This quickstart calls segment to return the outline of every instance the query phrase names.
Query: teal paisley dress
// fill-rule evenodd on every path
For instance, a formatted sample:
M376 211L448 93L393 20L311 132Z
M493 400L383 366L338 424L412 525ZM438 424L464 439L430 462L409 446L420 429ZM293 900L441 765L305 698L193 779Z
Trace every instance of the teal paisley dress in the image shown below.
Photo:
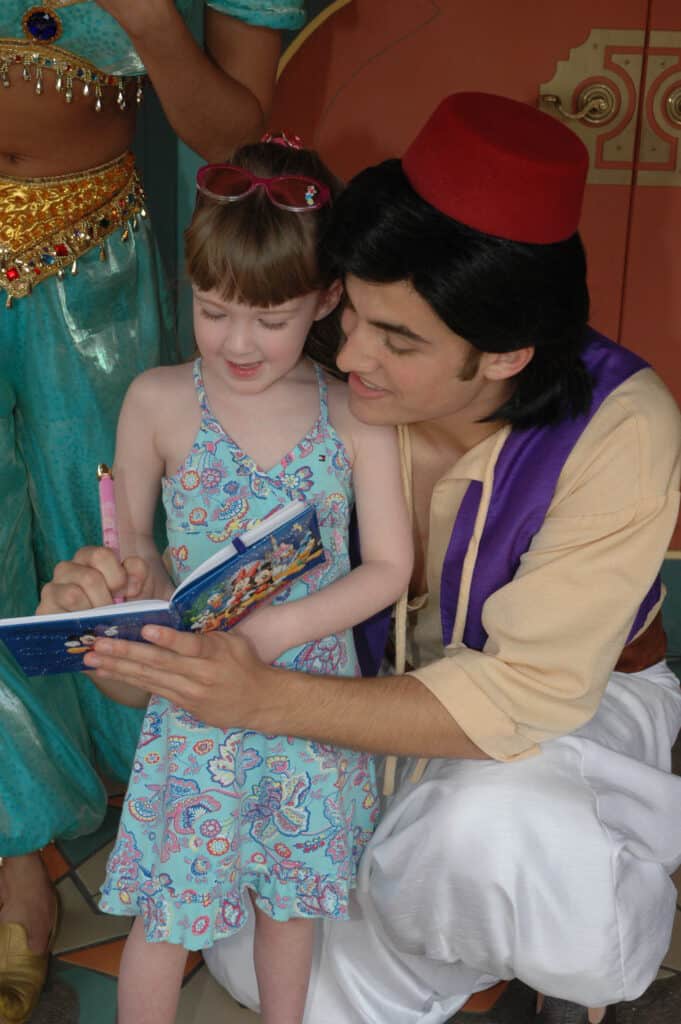
M95 470L99 461L111 462L119 407L130 381L147 367L177 360L172 307L152 230L147 219L124 243L118 233L107 238L108 260L101 262L96 248L78 259L78 275L44 280L9 310L0 304L0 555L3 577L0 586L0 617L33 613L41 585L51 577L56 561L68 558L82 545L100 541ZM35 851L55 837L70 838L95 830L107 809L101 771L127 781L141 722L141 713L109 702L84 676L25 678L0 644L0 855L9 856ZM92 0L57 9L62 28L57 46L112 75L134 76L144 72L139 58L119 24ZM303 0L211 0L209 6L251 24L291 30L304 22ZM42 6L36 0L0 0L0 53L9 53L15 41L27 41L21 20L29 9ZM196 2L177 0L177 8L187 18ZM14 89L35 87L28 83L14 82L4 95L11 99ZM55 88L54 79L45 72L43 90ZM115 102L112 89L104 102Z
M211 728L162 698L152 697L146 714L115 845L110 856L100 906L109 913L142 916L148 941L168 941L192 949L204 948L239 929L247 917L249 902L245 889L253 891L258 905L272 918L282 921L294 917L347 918L349 890L354 886L357 862L372 832L378 806L373 759L369 755L287 736L267 736L248 730ZM253 525L285 501L301 499L316 505L327 562L294 582L274 600L279 603L302 598L350 572L348 529L353 500L350 464L343 443L328 419L327 384L318 369L320 416L299 443L269 471L264 470L227 435L209 408L197 359L193 374L202 415L198 436L183 466L162 484L175 577L178 582L236 532ZM286 651L276 663L310 673L354 676L360 674L351 629Z

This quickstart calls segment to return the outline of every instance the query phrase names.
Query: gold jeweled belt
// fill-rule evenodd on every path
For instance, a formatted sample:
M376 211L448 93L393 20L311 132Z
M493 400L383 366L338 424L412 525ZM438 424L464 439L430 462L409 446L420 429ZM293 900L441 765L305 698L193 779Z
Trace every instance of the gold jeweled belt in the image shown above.
M74 276L78 271L77 259L96 246L100 246L100 259L107 260L105 239L119 229L124 242L128 240L130 231L138 229L138 217L147 217L143 189L136 170L133 155L127 153L113 161L84 172L49 178L21 179L0 175L0 286L7 294L6 308L10 308L13 299L27 296L36 284L52 276L65 277L67 270Z

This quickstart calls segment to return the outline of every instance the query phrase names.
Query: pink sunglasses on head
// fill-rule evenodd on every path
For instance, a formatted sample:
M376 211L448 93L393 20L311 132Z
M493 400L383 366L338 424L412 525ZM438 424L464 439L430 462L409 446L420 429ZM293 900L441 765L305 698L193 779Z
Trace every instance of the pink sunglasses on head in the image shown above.
M331 198L330 190L326 185L306 176L292 175L280 175L267 178L257 177L247 170L228 163L206 165L200 168L196 176L197 191L219 202L233 202L241 200L258 188L264 188L270 201L276 206L289 211L299 213L319 209L329 202Z

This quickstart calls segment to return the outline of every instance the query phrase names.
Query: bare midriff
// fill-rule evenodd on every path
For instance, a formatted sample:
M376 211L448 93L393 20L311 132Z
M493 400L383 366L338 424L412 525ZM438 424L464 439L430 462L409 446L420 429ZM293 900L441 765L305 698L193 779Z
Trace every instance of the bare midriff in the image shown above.
M81 171L106 163L130 149L134 135L136 111L134 79L127 88L127 110L121 111L117 105L115 88L105 88L102 111L96 112L92 96L84 97L77 84L71 104L66 102L64 96L56 91L53 73L45 73L42 95L35 94L35 82L22 80L20 69L11 69L11 86L0 89L0 174L20 178L52 177Z

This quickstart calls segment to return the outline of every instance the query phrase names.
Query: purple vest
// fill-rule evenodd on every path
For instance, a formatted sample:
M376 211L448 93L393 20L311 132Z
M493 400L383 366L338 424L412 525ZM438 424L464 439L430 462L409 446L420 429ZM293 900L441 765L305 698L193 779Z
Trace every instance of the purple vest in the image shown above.
M481 619L484 604L490 596L512 580L521 560L544 521L564 464L584 430L606 397L631 376L648 365L643 359L591 330L582 358L593 379L593 396L588 412L555 425L512 431L502 449L496 465L489 511L481 539L473 577L463 641L467 647L482 651L487 638ZM463 563L473 529L482 489L480 481L470 481L456 519L444 561L441 582L441 616L443 644L450 644L456 611ZM659 576L639 607L628 640L641 628L650 610L659 599L661 583Z

